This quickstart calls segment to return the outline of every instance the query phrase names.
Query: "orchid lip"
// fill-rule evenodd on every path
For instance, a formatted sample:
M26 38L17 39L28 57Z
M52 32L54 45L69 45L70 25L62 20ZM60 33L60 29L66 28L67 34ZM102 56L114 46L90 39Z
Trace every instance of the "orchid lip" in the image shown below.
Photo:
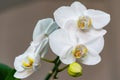
M84 57L88 52L88 48L87 50L86 46L82 45L78 45L72 50L72 54L73 54L75 58L79 58Z
M27 56L27 60L23 60L22 62L22 66L25 68L31 68L33 66L34 60L34 59L29 56Z

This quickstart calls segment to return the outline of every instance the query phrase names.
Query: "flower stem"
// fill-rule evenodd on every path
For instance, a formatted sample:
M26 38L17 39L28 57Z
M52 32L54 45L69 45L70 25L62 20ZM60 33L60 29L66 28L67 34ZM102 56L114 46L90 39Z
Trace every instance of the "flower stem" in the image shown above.
M60 72L64 70L70 66L68 65L67 65L62 68L57 71Z
M54 63L54 60L50 60L43 58L40 59L42 60L50 63Z
M61 63L61 61L59 59L58 61L55 72L54 73L53 79L58 79L57 75L59 71L58 72L59 69L58 68Z
M45 79L45 80L49 80L51 77L56 71L57 69L58 71L58 68L61 63L61 60L60 62L59 57L57 57L54 61L54 66L52 70L52 71L49 72Z

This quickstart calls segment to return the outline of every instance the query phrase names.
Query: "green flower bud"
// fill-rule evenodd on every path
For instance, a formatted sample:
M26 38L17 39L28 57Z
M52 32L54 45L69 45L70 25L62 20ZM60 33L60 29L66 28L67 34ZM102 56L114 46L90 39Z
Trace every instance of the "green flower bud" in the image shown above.
M81 65L75 62L73 62L73 63L69 65L68 70L68 74L73 77L78 77L82 75L82 69Z

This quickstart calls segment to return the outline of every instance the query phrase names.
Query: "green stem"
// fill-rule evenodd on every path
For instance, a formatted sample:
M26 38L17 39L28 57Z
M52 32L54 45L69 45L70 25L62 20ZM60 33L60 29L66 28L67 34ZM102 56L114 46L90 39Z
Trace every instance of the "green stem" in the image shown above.
M60 61L58 56L54 61L54 66L52 70L52 71L49 72L45 79L45 80L49 80L51 77L55 72L58 68L61 63L58 62Z
M67 65L62 68L57 71L60 72L64 70L70 66L68 65Z
M55 61L54 60L50 60L43 58L40 59L42 60L50 63L54 63Z
M59 59L56 67L56 70L53 77L54 79L58 79L57 75L59 71L58 72L59 69L58 68L61 63L61 61Z
M59 69L57 68L55 72L53 77L54 79L58 79L57 74L62 71L66 69L66 67L67 69L69 65L65 66L63 68ZM61 64L61 61L59 61L58 64Z

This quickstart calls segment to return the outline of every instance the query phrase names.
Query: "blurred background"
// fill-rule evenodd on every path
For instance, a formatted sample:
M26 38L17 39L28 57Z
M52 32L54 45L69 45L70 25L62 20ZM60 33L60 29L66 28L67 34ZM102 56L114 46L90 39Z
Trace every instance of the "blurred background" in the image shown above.
M27 48L32 40L32 33L35 26L38 20L41 19L50 17L53 18L53 12L59 7L65 5L70 5L74 0L0 0L0 62L1 62L10 66L13 67L14 59L17 56L23 53ZM78 78L73 78L69 76L68 77L67 71L65 71L59 74L59 80L119 80L120 78L120 57L119 49L120 51L120 35L119 37L120 31L120 25L119 27L120 21L120 9L119 11L120 5L120 0L78 0L87 6L89 8L98 9L102 10L111 14L111 23L104 28L109 32L105 35L105 45L104 49L100 55L102 56L102 60L99 64L94 66L90 66L82 65L83 67L83 76L82 76ZM44 78L45 76L52 67L53 65L50 64L42 61L42 64L41 69L40 69L31 76L23 80L44 80ZM47 54L46 58L49 57L49 59L53 59L55 56L53 53L52 55L50 50L49 53L51 54Z

